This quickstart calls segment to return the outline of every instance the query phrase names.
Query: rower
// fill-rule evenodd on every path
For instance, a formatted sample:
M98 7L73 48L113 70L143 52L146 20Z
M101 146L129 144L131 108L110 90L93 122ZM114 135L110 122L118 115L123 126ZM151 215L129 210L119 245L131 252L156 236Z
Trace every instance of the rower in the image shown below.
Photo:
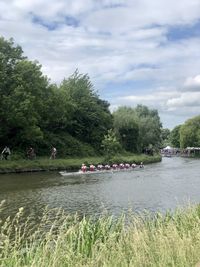
M118 167L118 165L117 164L113 164L112 167L115 171Z
M103 165L102 164L98 164L97 166L97 170L101 171L102 169L103 171Z
M81 169L82 172L86 172L87 170L87 166L84 164L82 164Z
M120 163L119 166L120 169L124 169L124 164L122 163Z
M130 164L128 163L126 163L125 166L126 169L129 169L130 168Z
M131 167L134 168L137 166L135 163L132 163Z
M111 168L109 164L108 164L106 165L105 166L105 170L110 170L110 168Z
M96 168L95 167L92 163L90 166L90 171L95 171Z

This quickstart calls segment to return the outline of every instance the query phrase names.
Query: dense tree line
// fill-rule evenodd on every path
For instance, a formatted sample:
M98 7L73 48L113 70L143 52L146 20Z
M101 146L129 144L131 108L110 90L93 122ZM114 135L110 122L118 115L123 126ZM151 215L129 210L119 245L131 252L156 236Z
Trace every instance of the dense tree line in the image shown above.
M200 147L200 115L194 117L187 120L184 124L176 126L170 132L167 128L166 131L167 135L165 135L163 146L170 145L176 148L179 148L184 149L188 147Z
M98 96L97 91L95 91L87 74L81 74L77 71L72 75L62 81L60 85L52 84L48 78L44 76L41 70L41 65L36 61L33 62L27 59L23 54L22 48L14 43L13 39L7 40L0 38L0 146L8 145L14 150L23 153L28 147L33 146L40 155L46 155L49 151L51 146L56 146L60 156L77 155L75 156L92 155L107 151L109 146L113 148L115 152L119 151L140 152L146 149L159 148L161 141L161 131L162 127L157 110L152 110L145 106L139 105L135 108L121 107L112 114L109 109L109 103Z
M136 108L126 107L122 107L118 108L118 110L113 113L114 121L114 128L120 141L124 149L131 152L142 152L146 150L153 149L158 149L161 144L161 132L162 126L157 110L152 110L147 107L139 104Z

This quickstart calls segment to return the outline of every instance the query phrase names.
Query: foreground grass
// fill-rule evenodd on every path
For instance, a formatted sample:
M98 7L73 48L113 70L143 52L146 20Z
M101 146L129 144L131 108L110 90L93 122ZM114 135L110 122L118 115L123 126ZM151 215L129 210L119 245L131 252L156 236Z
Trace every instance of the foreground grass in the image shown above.
M184 211L178 210L173 214L168 213L164 216L157 214L153 218L146 214L142 216L135 215L123 216L118 219L114 219L110 216L103 216L94 222L91 218L78 218L78 216L67 216L60 210L55 211L45 210L36 229L32 224L33 220L30 216L24 221L23 211L22 207L13 219L7 218L7 221L1 222L0 231L0 266L18 267L19 266L45 267L52 266L57 267L68 266L79 267L83 266L92 267L104 266L109 267L118 266L122 267L135 266L158 266L162 267L169 266L181 266L191 267L196 265L200 260L200 205L192 208L191 207ZM54 220L50 219L54 214Z
M104 157L92 157L88 158L74 158L60 159L52 160L45 158L39 158L35 160L27 160L23 159L17 160L12 160L12 159L7 161L3 160L0 161L0 173L15 172L31 171L54 170L76 170L80 169L81 164L84 163L87 165L92 164L90 163L97 165L95 164L101 163L105 164L109 163L105 161ZM135 155L117 156L110 161L110 163L114 163L126 162L131 163L136 162L134 163L139 163L143 160L144 164L156 162L160 161L161 159L160 155L149 156L141 154L142 155Z

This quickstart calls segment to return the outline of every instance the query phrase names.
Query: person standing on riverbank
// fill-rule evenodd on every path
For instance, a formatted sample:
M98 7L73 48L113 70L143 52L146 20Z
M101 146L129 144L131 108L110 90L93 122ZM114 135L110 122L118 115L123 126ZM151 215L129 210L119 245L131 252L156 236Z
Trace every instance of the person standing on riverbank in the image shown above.
M57 150L54 146L53 148L52 146L50 159L55 159L56 158Z
M2 159L8 160L8 157L11 153L10 149L8 148L10 147L5 146L5 147L2 152L1 155L2 153Z
M35 148L29 147L27 151L27 158L31 160L32 160L36 158L36 155L34 149Z

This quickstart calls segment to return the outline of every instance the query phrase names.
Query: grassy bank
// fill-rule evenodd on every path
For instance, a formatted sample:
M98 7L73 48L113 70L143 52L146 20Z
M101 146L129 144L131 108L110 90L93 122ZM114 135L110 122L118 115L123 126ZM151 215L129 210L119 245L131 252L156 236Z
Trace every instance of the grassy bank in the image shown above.
M3 160L0 161L0 173L19 172L34 171L38 171L61 170L76 170L80 169L81 164L84 163L87 165L91 164L91 163L95 165L99 163L107 164L108 163L105 159L104 157L92 157L88 158L76 158L60 159L52 160L45 158L40 158L33 160L24 160L26 159L13 160L11 159L7 161ZM121 156L123 155L117 156L115 157L110 160L110 163L114 163L126 162L131 163L135 162L137 164L143 161L145 165L146 164L160 161L161 159L160 155L150 156L145 155L141 154L143 155L129 155Z
M23 219L23 209L21 208L13 220L9 218L4 222L1 222L0 229L1 240L0 243L0 266L19 267L25 266L34 267L61 267L68 266L79 267L83 266L92 267L111 267L115 266L126 267L130 266L153 267L158 266L163 267L172 266L191 267L196 265L200 260L200 205L183 211L177 210L173 215L169 213L163 215L157 214L154 218L146 216L130 215L126 218L123 216L115 221L111 216L103 216L94 222L91 218L85 218L79 219L77 215L71 216L67 216L61 211L45 211L37 228L33 229L31 216L25 222ZM50 224L50 218L54 212L55 220Z

